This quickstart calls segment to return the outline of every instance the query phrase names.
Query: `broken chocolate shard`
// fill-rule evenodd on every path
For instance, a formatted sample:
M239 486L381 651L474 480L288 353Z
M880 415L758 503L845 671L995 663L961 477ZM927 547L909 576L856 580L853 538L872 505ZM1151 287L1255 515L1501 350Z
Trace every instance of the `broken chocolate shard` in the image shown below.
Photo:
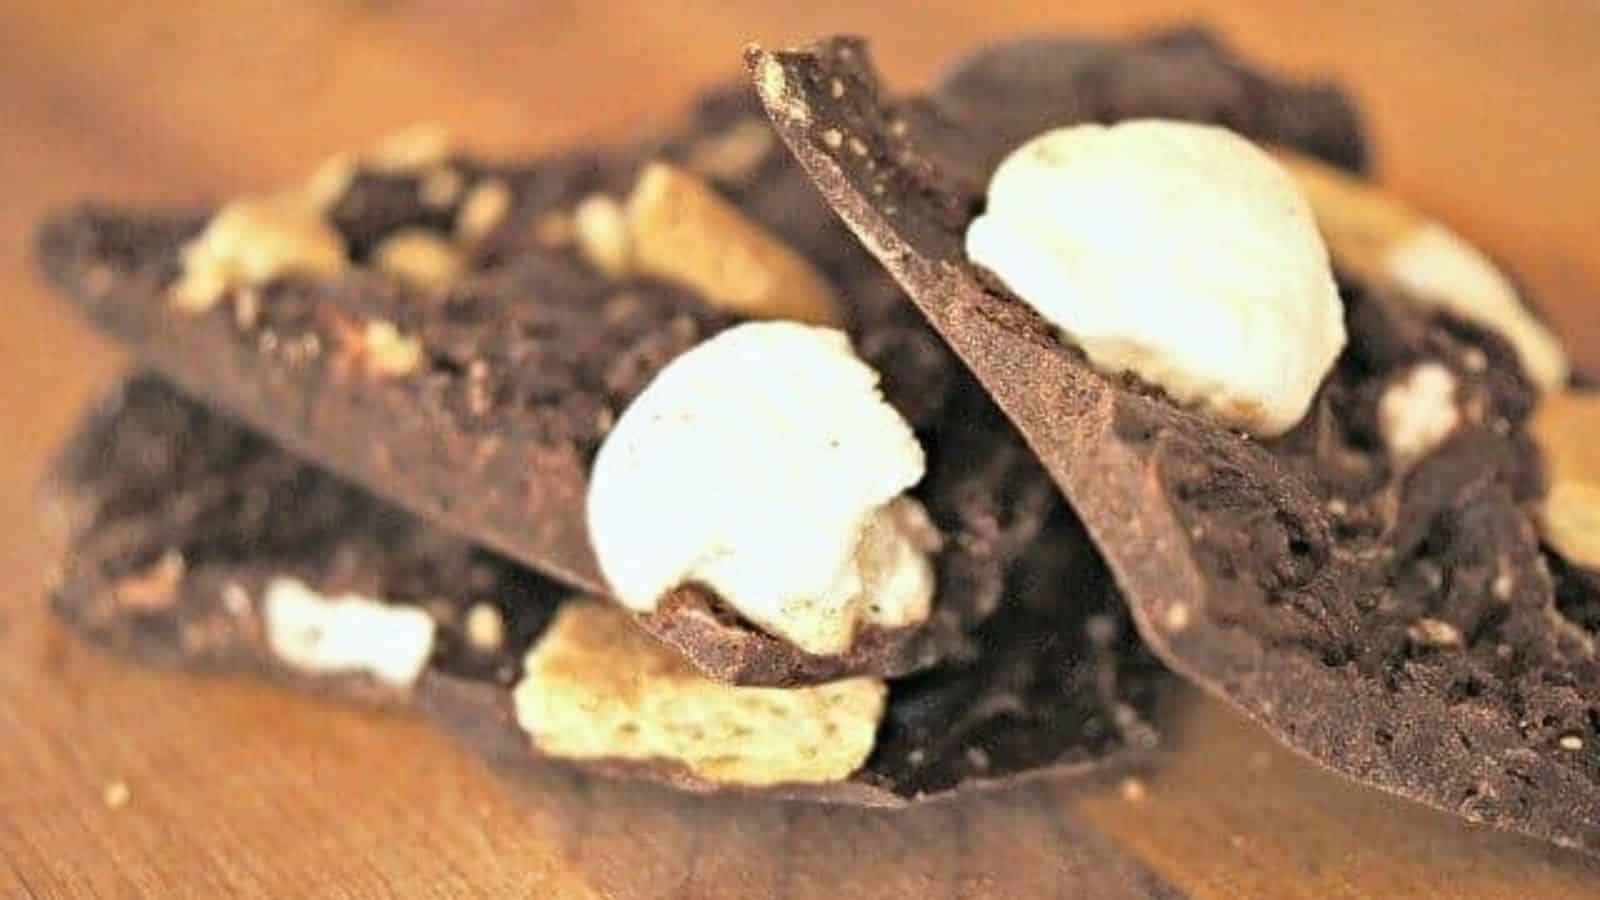
M1559 601L1527 511L1542 489L1537 456L1523 426L1535 393L1505 341L1464 322L1347 280L1343 288L1350 343L1305 420L1281 438L1253 441L1179 407L1132 377L1099 374L1023 303L963 255L964 229L981 207L986 174L970 168L995 119L1019 116L1002 80L988 79L990 98L928 128L915 110L941 106L937 96L901 104L883 88L859 40L835 39L794 51L749 53L752 74L780 134L848 225L891 272L1021 431L1084 522L1125 596L1145 641L1171 667L1240 708L1289 746L1346 776L1469 819L1600 853L1599 686L1588 580L1563 576ZM1424 362L1448 369L1460 424L1420 459L1402 464L1386 452L1377 413L1382 396ZM1318 126L1293 132L1268 126L1245 136L1332 156ZM1247 129L1272 118L1229 118L1216 108L1196 115ZM1063 124L1057 108L1040 108L1033 131ZM1303 108L1307 120L1344 107L1320 102ZM1175 111L1142 109L1134 99L1120 110L1129 115ZM1004 73L1008 67L988 58L983 71ZM1042 52L1036 43L1012 49L1023 56ZM1081 70L1063 62L1065 81Z
M279 680L336 697L420 710L494 760L514 768L546 764L515 716L513 694L527 657L569 595L564 587L444 532L280 450L148 375L132 379L87 420L55 467L50 489L71 537L72 555L53 597L56 610L73 628L120 652L185 668L232 671ZM1137 760L1157 739L1147 720L1170 678L1140 647L1101 565L1063 504L1055 502L1043 552L1009 573L1007 606L976 630L974 657L890 684L888 707L868 761L845 781L814 785L776 785L753 793L835 803L888 806L1031 777L1084 775ZM386 681L343 656L336 671L274 643L273 594L290 582L321 598L361 597L392 614L426 614L437 626L424 668L410 680ZM661 781L690 791L751 791L698 775L675 762L598 759L571 763L587 770ZM499 639L486 644L472 621L487 602L500 616Z
M1050 487L1008 426L977 433L948 410L989 404L877 263L849 236L778 142L747 87L703 97L687 124L660 140L502 167L454 156L423 172L354 170L326 213L352 255L352 267L335 279L291 275L225 292L199 312L173 306L168 293L184 269L183 247L206 228L207 214L165 214L87 207L46 224L39 238L39 258L53 279L104 329L126 341L169 379L305 457L445 528L592 593L604 591L585 527L584 500L590 459L621 410L669 360L737 319L709 308L696 293L655 278L608 275L585 257L574 211L590 198L624 196L641 167L663 158L704 176L733 206L813 262L845 300L846 326L859 354L882 373L885 395L918 432L936 465L917 492L948 539L939 560L938 614L928 626L863 634L847 654L813 657L728 613L716 599L690 586L640 623L718 678L744 684L795 684L859 673L900 675L971 651L970 629L995 608L1005 567L1028 546ZM457 243L464 268L439 289L396 278L368 264L382 246L418 233ZM981 469L995 495L985 500L973 480ZM938 449L959 440L959 454Z

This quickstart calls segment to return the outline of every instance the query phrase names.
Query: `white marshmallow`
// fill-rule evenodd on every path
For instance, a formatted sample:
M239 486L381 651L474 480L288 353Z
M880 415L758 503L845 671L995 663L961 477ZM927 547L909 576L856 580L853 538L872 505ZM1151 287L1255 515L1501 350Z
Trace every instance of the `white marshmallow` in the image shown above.
M990 269L1085 352L1093 365L1107 372L1130 371L1163 388L1178 402L1201 407L1226 424L1266 435L1281 434L1300 420L1345 343L1342 309L1325 248L1308 205L1287 173L1264 152L1223 128L1143 119L1113 126L1083 125L1047 132L1019 148L1002 163L990 181L987 211L968 228L965 245L970 259Z
M1390 453L1401 466L1407 466L1430 453L1454 432L1461 422L1461 414L1455 402L1456 379L1449 369L1437 362L1424 362L1413 367L1402 377L1389 386L1379 400L1378 421L1380 432Z
M264 598L264 617L268 644L273 653L293 667L318 674L363 672L389 685L404 687L415 681L431 655L437 625L426 612L418 608L389 605L356 594L326 597L293 578L275 578L268 584Z
M705 585L754 623L817 655L846 651L861 624L912 625L927 619L935 581L925 545L928 528L915 501L899 496L924 474L924 454L909 426L877 391L878 374L855 356L843 332L789 322L741 324L673 360L623 413L596 458L588 498L589 529L603 572L620 601L634 610L651 611L666 592L689 581Z

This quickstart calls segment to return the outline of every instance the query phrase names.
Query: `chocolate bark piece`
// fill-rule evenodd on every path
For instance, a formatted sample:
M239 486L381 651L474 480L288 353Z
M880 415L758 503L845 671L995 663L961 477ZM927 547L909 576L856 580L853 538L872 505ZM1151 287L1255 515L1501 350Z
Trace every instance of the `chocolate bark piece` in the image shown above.
M750 52L751 69L780 133L842 217L891 272L1013 420L1082 518L1127 599L1144 640L1174 669L1234 704L1296 750L1354 779L1469 819L1600 852L1600 691L1591 608L1593 583L1564 576L1560 603L1527 513L1541 490L1538 457L1523 428L1534 394L1505 341L1462 322L1347 281L1344 293L1350 342L1304 422L1279 439L1251 440L1174 405L1132 377L1099 374L1023 303L963 256L963 230L982 205L982 180L944 162L966 158L961 143L990 134L989 111L1013 108L999 82L990 103L969 105L965 119L931 130L885 92L859 40L836 39L791 52ZM1404 469L1385 453L1378 407L1384 394L1423 362L1448 369L1460 425L1430 453ZM1275 132L1249 135L1266 141L1293 137ZM1063 123L1043 115L1036 130Z
M54 468L52 500L72 538L72 554L54 594L54 607L73 628L118 651L179 667L233 671L280 679L339 697L424 710L481 752L513 767L538 764L537 752L514 718L512 695L524 658L569 593L555 583L448 534L292 456L178 393L153 376L135 377L89 418ZM1146 717L1170 678L1141 648L1094 553L1064 505L1054 504L1044 550L1013 570L1006 589L1015 600L977 630L978 656L894 683L874 752L860 771L839 784L766 788L762 793L828 802L891 806L963 789L1052 773L1081 775L1133 760L1156 741ZM439 625L433 653L415 683L395 686L358 674L309 675L272 650L262 596L268 584L288 577L323 595L361 594L397 608L424 608ZM661 781L695 791L737 789L693 776L680 766L599 760L582 768ZM472 621L484 602L494 605L503 624L487 642Z
M494 166L455 156L421 171L357 170L325 213L351 256L349 271L332 278L289 276L225 292L211 308L197 312L176 307L170 294L183 267L179 250L202 230L208 217L87 207L45 225L38 250L47 272L106 330L131 343L167 377L304 456L437 523L588 591L602 590L583 523L587 467L613 418L672 357L736 320L685 289L652 278L610 276L590 263L575 236L574 209L594 194L624 195L647 162L666 158L704 176L735 206L813 260L846 302L844 323L862 356L882 372L884 393L919 433L935 465L917 491L948 540L936 563L940 584L936 616L928 626L864 634L848 654L811 656L745 622L706 592L686 587L640 621L714 677L741 683L794 684L858 673L899 675L972 650L971 628L994 609L1007 565L1030 544L1053 490L1009 427L975 430L967 420L989 403L878 265L849 235L781 147L747 86L703 97L683 128L644 143L520 165ZM371 264L387 240L417 232L455 243L465 267L440 290L392 276ZM974 497L973 477L1011 486L988 501ZM472 212L497 193L502 201L497 217ZM443 171L454 190L437 189Z

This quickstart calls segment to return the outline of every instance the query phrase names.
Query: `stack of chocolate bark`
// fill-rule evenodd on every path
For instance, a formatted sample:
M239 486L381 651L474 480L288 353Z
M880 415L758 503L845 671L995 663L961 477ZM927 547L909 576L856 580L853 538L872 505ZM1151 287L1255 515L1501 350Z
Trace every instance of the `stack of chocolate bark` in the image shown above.
M881 84L859 40L747 56L752 80L711 93L665 135L518 164L478 161L426 129L330 161L302 184L188 214L84 206L44 225L37 249L43 267L94 323L133 347L144 363L91 414L61 456L50 487L73 547L54 605L84 635L146 660L261 674L338 696L417 709L511 765L562 763L677 785L889 806L1028 776L1092 772L1142 758L1161 741L1153 707L1180 675L1235 704L1290 746L1347 776L1478 821L1600 851L1600 501L1600 466L1582 436L1600 404L1571 386L1561 349L1495 268L1457 237L1362 180L1369 156L1353 106L1336 90L1255 72L1205 34L1185 30L1127 43L1037 38L990 48L958 63L929 93L901 96ZM1141 371L1110 369L969 257L965 242L996 168L1035 135L1067 126L1153 119L1221 126L1272 152L1311 208L1333 260L1343 344L1301 416L1276 434L1252 434Z

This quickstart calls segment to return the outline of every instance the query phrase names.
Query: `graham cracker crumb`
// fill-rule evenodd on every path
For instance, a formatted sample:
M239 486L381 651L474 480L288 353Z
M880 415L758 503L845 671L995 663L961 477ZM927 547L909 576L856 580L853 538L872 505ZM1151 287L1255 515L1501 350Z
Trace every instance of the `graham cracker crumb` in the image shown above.
M467 612L464 625L468 643L478 652L488 654L498 651L504 643L505 627L504 617L498 607L488 602L480 602L473 605Z
M362 337L361 357L365 360L368 371L376 375L389 376L398 376L410 373L420 365L423 354L420 342L414 337L402 335L393 323L383 320L374 320L367 324Z
M1450 647L1461 646L1462 636L1454 625L1440 620L1425 617L1417 620L1407 629L1407 635L1410 640L1420 645L1432 647Z
M627 222L621 206L614 198L604 194L592 194L579 203L574 214L575 230L579 248L586 260L602 273L614 278L622 277L629 271L633 250L630 240Z
M428 290L442 290L458 276L464 267L464 261L459 250L433 232L423 228L406 228L384 239L373 251L374 263L378 269L414 286Z
M377 172L402 173L420 170L443 162L450 152L452 141L447 129L436 123L420 123L396 132L380 140L364 157L364 161Z
M688 168L704 176L730 182L741 180L751 175L764 162L775 146L775 138L770 126L764 119L749 117L740 120L721 133L702 139L694 144L688 152L685 163Z
M131 790L125 781L119 779L108 783L103 789L102 798L106 808L113 810L118 810L127 806L131 799Z
M1163 615L1163 624L1167 631L1176 632L1184 630L1190 622L1190 610L1187 604L1179 602L1170 604Z
M1132 803L1140 803L1148 799L1147 789L1143 781L1134 777L1124 778L1119 787L1119 792L1123 800Z
M321 217L321 212L301 193L286 193L258 199L239 199L226 205L214 215L201 234L182 248L183 273L172 289L172 303L185 313L200 314L212 309L230 289L261 285L283 276L296 275L330 278L344 271L350 265L342 235Z
M116 583L114 590L116 602L121 607L139 610L157 610L173 606L177 600L177 589L186 569L186 563L183 554L175 548L168 548L154 563Z
M1511 572L1503 569L1495 578L1491 585L1491 593L1494 598L1503 601L1509 599L1513 591L1515 584L1514 578ZM1504 565L1504 559L1501 564Z
M334 208L344 196L355 177L358 168L355 158L347 153L340 153L330 157L322 162L305 181L302 190L309 204L320 213L325 213Z
M454 232L457 239L469 243L483 239L500 226L509 213L513 202L513 195L510 187L503 179L491 178L481 182L470 191L457 214L454 224Z
M464 179L460 172L448 166L440 166L428 170L424 175L419 186L419 199L427 206L438 209L448 208L458 199L464 187Z

